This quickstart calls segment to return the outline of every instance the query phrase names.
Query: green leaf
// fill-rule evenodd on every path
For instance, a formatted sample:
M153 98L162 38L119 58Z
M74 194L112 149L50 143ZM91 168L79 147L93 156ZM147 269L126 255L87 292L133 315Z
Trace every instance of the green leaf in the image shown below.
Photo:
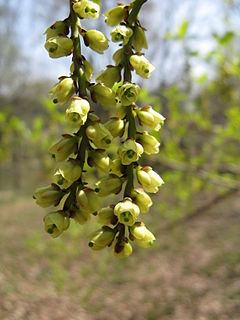
M188 20L184 20L179 27L178 31L177 32L177 36L179 39L183 39L185 37L188 30L189 24Z
M222 46L225 46L229 44L229 43L235 35L236 34L232 31L227 31L224 35L220 36L218 34L214 33L213 32L213 36L218 43Z
M202 74L201 76L197 77L197 82L201 85L202 85L206 82L207 78L207 74Z

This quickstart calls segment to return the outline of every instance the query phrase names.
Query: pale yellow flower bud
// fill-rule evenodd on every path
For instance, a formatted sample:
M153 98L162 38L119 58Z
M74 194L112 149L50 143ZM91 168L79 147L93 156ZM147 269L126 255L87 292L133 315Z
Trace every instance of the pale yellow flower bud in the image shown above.
M48 52L50 57L53 58L57 58L70 55L72 53L73 47L73 43L71 39L67 37L63 36L57 36L47 40L45 44L45 48Z
M113 56L113 61L114 59L115 63L117 66L122 62L123 58L123 49L121 49L123 48L119 49L115 52Z
M128 165L134 162L138 161L143 152L143 147L138 143L134 140L130 139L128 139L121 145L118 152L119 154L119 156L123 165Z
M69 159L67 162L63 162L59 167L59 172L65 180L72 183L80 178L82 171L79 161L74 159Z
M93 50L101 54L109 47L108 40L103 33L97 30L87 30L86 34L84 36L84 40L86 45L87 45Z
M133 33L132 29L127 27L123 25L118 25L120 26L115 27L111 32L112 41L115 42L123 42L123 45L126 45L131 37Z
M68 188L72 183L73 182L68 181L65 179L64 178L58 169L54 174L53 178L53 182L64 188Z
M112 207L106 207L99 210L97 216L97 220L99 224L108 225L113 224L111 225L115 225L116 224L118 220L116 216L114 215L114 211Z
M144 78L148 79L150 77L150 73L156 68L142 55L140 56L138 55L132 55L129 60L132 66L135 70L137 74Z
M143 189L147 192L153 193L157 193L159 189L164 183L164 182L160 176L154 171L153 171L151 167L143 167L136 170L138 180L141 185L142 185Z
M101 83L99 83L95 85L89 87L90 93L91 91L91 96L94 102L101 104L103 106L108 108L108 107L112 108L116 106L115 93L110 88L106 86Z
M53 212L49 213L44 217L44 221L45 231L50 234L54 239L63 233L63 231L67 230L70 224L70 219L62 213L57 211L58 212Z
M100 10L100 6L94 2L87 0L81 0L73 4L73 9L78 15L81 18L87 19L88 18L97 19L99 16Z
M153 130L158 131L163 126L165 118L160 114L154 110L151 106L145 106L145 107L137 109L136 110L139 121L141 125L144 125Z
M86 134L89 140L91 140L97 148L103 149L107 149L111 144L113 138L111 134L104 126L104 125L98 122L97 122L90 125L88 126L86 130Z
M89 113L88 117L90 121L91 122L97 123L95 122L100 122L100 118L94 113L92 112L90 113Z
M149 155L153 154L157 154L159 152L159 148L160 144L157 139L153 136L152 136L146 132L144 132L142 133L137 135L136 139L138 143L140 143L143 147L145 153Z
M138 206L132 202L133 201L129 198L125 198L123 201L118 203L114 208L114 213L118 218L120 223L122 223L126 225L131 226L134 224L135 220L138 216L140 214L140 210Z
M64 194L58 186L54 184L51 185L46 187L37 188L33 195L33 198L36 199L36 204L44 208L54 205L55 206L57 206L59 203Z
M123 133L125 124L124 121L117 117L114 117L109 120L109 121L104 124L105 128L107 128L114 138L117 137L121 137Z
M83 61L84 69L86 80L90 82L92 77L93 72L93 68L91 64L88 60L84 59Z
M93 68L90 62L84 58L83 59L84 73L86 80L90 82L92 77L93 72ZM72 75L73 74L75 70L74 63L72 63L70 67L70 71Z
M91 218L91 214L89 212L81 210L76 210L78 211L74 212L73 217L74 221L82 225L88 222Z
M148 45L144 30L143 29L142 27L138 26L137 25L134 29L134 31L132 39L132 44L134 48L137 52L141 51L143 48L148 49Z
M53 102L62 105L66 104L74 93L75 89L73 80L70 78L64 78L59 81L60 82L53 86L49 92L49 96L52 100L53 98Z
M117 95L120 99L122 105L124 106L128 106L136 102L137 99L140 92L140 87L131 83L125 82L117 91Z
M116 159L112 160L111 167L111 173L119 177L122 177L124 172L124 167L121 162L121 159L117 158L119 159Z
M115 26L117 25L125 18L127 11L125 7L121 5L119 5L105 12L104 15L106 17L105 21L107 25L111 26Z
M152 201L149 195L142 189L134 189L131 196L132 196L133 201L136 203L139 208L142 214L143 213L147 213L152 205Z
M108 176L104 177L96 183L96 187L95 191L97 192L100 197L104 197L109 195L112 194L117 194L121 191L122 185L122 180L118 177L112 174L111 174Z
M117 258L123 259L129 257L132 253L132 247L129 242L122 241L120 244L118 242L115 246L114 251L114 256Z
M45 31L46 36L46 40L47 40L54 37L59 36L66 36L69 32L69 28L65 21L57 21Z
M65 135L65 136L50 148L49 151L52 155L53 154L57 162L63 161L64 160L68 158L71 154L76 152L77 151L78 141L77 137L76 137L69 135Z
M136 244L143 248L147 248L151 247L156 239L154 235L150 232L142 222L136 222L131 228L131 233L134 238Z
M100 250L106 247L107 246L111 245L111 244L114 239L116 232L112 229L109 227L108 227L105 226L100 229L96 231L90 235L89 247L94 250Z
M111 164L111 160L108 156L105 151L101 149L99 149L89 152L88 163L90 167L95 167L101 171L108 173L110 170Z
M125 106L121 105L121 101L120 103L117 103L116 108L116 112L117 118L118 116L121 120L122 119L126 117L127 110L129 106Z
M80 208L80 211L85 211L91 214L94 213L100 209L101 205L101 200L98 195L95 191L89 188L84 188L86 189L81 189L77 190L76 196L76 200L79 208Z
M79 97L73 97L71 100L69 105L66 111L66 118L69 122L70 123L75 126L80 126L84 124L87 120L89 109L90 111L90 106L88 101Z
M99 73L96 77L96 81L102 83L106 86L110 88L115 84L113 83L119 82L121 79L121 71L119 67L109 66L108 65L107 69Z

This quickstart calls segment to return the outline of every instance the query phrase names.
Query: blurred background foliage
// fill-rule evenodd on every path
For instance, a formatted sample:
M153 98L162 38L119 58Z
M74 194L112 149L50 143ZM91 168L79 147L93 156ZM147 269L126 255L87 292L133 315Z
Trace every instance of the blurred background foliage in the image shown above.
M213 3L207 0L203 1L162 1L152 0L145 6L142 19L148 29L149 51L147 56L157 67L150 81L144 82L136 77L144 87L139 98L139 105L151 104L166 117L166 124L158 135L161 142L160 153L147 162L160 173L166 184L154 199L154 207L150 216L146 218L157 234L188 221L193 216L200 215L215 206L223 199L230 198L239 191L240 187L240 31L240 2L219 0ZM135 279L133 275L127 275L122 271L127 266L134 267L134 262L143 260L145 253L137 251L136 259L123 265L111 264L112 256L104 253L97 258L78 247L85 246L85 237L90 227L73 226L70 233L55 242L44 237L41 229L41 215L29 198L34 189L49 182L49 175L53 170L54 163L47 151L49 147L65 129L64 109L59 108L46 98L48 90L57 81L57 77L68 73L69 60L50 62L43 48L44 38L42 34L51 22L67 15L68 9L65 1L43 1L36 3L29 0L22 1L20 6L15 0L0 2L0 112L0 200L5 211L12 207L5 198L19 200L20 204L14 215L10 225L18 224L24 235L25 222L33 224L34 232L26 233L24 240L19 241L19 246L27 252L23 254L29 264L37 265L39 260L44 264L37 280L53 281L56 291L62 291L67 286L65 293L77 292L80 282L68 282L69 278L73 279L76 275L70 266L75 262L79 263L79 257L87 263L81 266L81 281L88 287L81 297L81 303L90 310L92 298L100 312L103 305L107 308L107 304L94 299L94 289L109 272L108 279L112 284L124 283ZM184 304L180 295L169 300L158 309L156 296L156 304L144 319L204 319L229 319L228 314L224 318L222 310L216 318L211 317L211 312L204 318L182 316L176 317L174 298ZM227 266L229 272L234 275L235 267L239 270L240 258L234 249L227 252L226 260L221 260L221 250L208 267L200 271L208 275L220 266ZM183 255L185 251L177 246L186 240L181 231L175 231L169 235L176 240L175 245L165 239L150 253L156 257L157 250L172 250L173 256L178 250ZM111 57L116 47L112 44L106 57L97 59L95 54L87 53L96 70L100 71L107 64L111 63ZM15 279L11 280L11 274L4 291L14 292ZM89 24L110 33L101 20ZM117 1L102 1L105 9L114 6ZM235 242L239 230L232 226L231 235ZM2 227L9 225L9 221L0 215ZM142 319L139 313L132 318L126 314L125 319ZM104 117L108 111L94 107ZM9 239L3 228L2 236L4 240ZM14 273L14 265L9 264L8 269ZM13 246L11 248L13 254L20 248ZM92 319L116 319L105 316ZM20 222L23 211L27 220ZM19 268L24 274L26 265ZM8 251L9 248L0 246L1 250ZM69 319L85 319L83 314L80 318L74 317ZM88 276L90 285L83 281ZM40 214L33 217L35 209ZM92 276L96 270L97 278Z

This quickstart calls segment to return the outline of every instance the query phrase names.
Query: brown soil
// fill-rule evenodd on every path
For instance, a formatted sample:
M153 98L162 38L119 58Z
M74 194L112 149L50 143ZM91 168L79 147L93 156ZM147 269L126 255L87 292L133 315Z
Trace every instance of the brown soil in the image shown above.
M4 200L1 205L0 222L0 248L1 252L0 273L0 320L53 320L57 319L80 320L168 320L240 320L240 257L239 246L240 224L240 205L239 196L228 199L181 226L169 231L157 231L158 244L152 250L135 249L134 255L126 261L115 261L110 252L93 253L86 247L86 235L90 227L73 227L70 233L57 240L50 239L42 232L41 217L43 213L30 199L20 199L12 201ZM154 213L151 218L156 220L158 213Z

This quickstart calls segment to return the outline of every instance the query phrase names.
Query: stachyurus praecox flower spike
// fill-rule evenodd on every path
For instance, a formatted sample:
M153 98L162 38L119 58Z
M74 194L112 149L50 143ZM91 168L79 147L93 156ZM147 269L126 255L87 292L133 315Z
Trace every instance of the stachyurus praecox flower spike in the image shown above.
M113 63L96 73L88 59L83 53L88 52L88 48L103 55L109 46L109 40L100 30L92 29L88 30L84 25L86 19L98 19L100 11L99 1L89 0L69 0L70 8L70 15L62 21L57 21L47 29L45 47L52 59L72 55L69 75L60 76L58 82L50 89L49 96L56 105L64 110L67 130L49 150L56 163L51 186L37 189L34 194L35 203L44 208L51 207L44 219L44 228L53 239L60 236L69 228L71 220L80 227L94 220L101 226L89 236L89 247L95 251L110 248L116 258L127 258L132 254L134 245L144 248L149 248L155 243L155 237L142 221L142 217L148 213L153 203L149 193L157 193L164 183L162 178L148 165L143 166L142 162L147 160L146 155L158 154L160 144L154 133L148 131L159 131L166 119L151 106L140 106L138 101L141 90L140 86L132 82L132 75L134 71L144 79L148 79L155 67L146 59L143 50L148 48L146 33L138 17L143 5L148 0L135 0L125 5L121 3L104 13L106 24L111 27L110 33L112 42L116 42L120 46L113 55ZM102 108L106 108L104 120L99 116L103 113L97 111ZM82 46L88 47L82 52ZM93 74L97 74L94 82ZM97 174L98 180L93 179ZM105 120L108 113L109 119Z

